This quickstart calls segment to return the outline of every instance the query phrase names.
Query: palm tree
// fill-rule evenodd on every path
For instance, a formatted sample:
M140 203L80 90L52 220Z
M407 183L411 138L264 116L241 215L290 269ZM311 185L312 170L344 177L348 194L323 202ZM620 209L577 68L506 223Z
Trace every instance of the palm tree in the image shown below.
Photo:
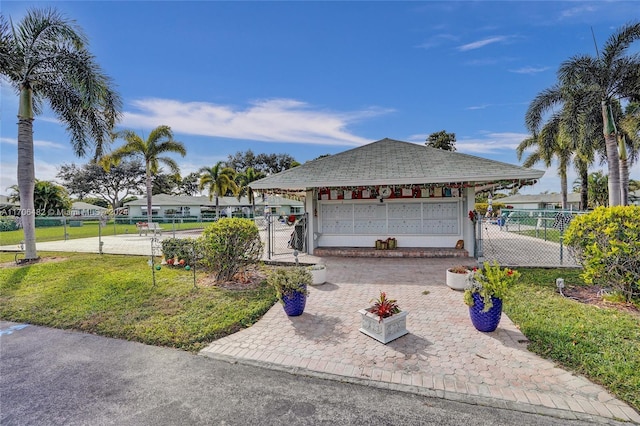
M589 103L600 106L602 119L608 169L609 206L621 205L622 199L617 132L612 106L614 100L621 99L638 100L640 83L640 58L636 55L625 56L628 47L635 41L640 40L640 22L623 26L607 40L602 51L596 58L586 55L575 56L562 64L559 71L560 80L569 86L579 88L585 95Z
M235 194L237 194L239 189L234 180L236 173L232 168L225 167L222 162L218 162L212 167L204 167L199 170L200 178L199 189L202 190L208 188L210 201L215 195L216 205L216 218L219 219L219 196L224 196L230 191Z
M159 163L161 162L168 166L172 173L179 174L179 166L174 160L169 157L162 157L161 155L167 153L179 153L183 158L186 154L186 149L182 142L173 140L173 134L169 126L161 125L152 130L146 141L134 132L127 130L117 133L115 137L124 139L126 143L104 158L104 162L107 167L109 163L114 164L118 164L122 158L135 157L141 158L145 166L146 182L147 214L148 223L152 223L152 182L153 176L159 172Z
M34 205L36 216L61 216L66 214L70 211L72 204L67 190L63 187L52 182L40 180L36 179L34 189ZM18 185L13 185L10 188L12 192L9 197L10 202L20 202L21 199Z
M620 156L621 183L622 189L622 204L628 205L629 199L630 184L629 171L629 165L636 162L640 153L640 103L634 102L627 105L627 106L620 122L621 137L619 142Z
M112 88L112 82L103 72L87 48L88 41L82 30L75 22L64 17L54 9L31 9L16 27L0 14L0 75L8 79L19 95L18 128L18 151L17 180L22 200L21 206L25 245L25 259L37 259L35 232L34 199L35 176L33 136L33 118L42 112L43 104L47 103L58 119L67 126L75 154L83 157L91 147L96 157L102 154L104 144L109 141L108 136L119 117L121 104L119 96Z
M554 157L558 158L558 173L561 179L562 209L568 209L567 194L568 189L567 176L567 169L573 153L574 145L562 127L562 118L560 114L555 114L543 128L541 132L521 142L515 150L519 161L527 149L534 148L534 151L530 153L523 163L523 167L531 167L539 162L543 162L546 167L550 167Z
M238 199L244 195L247 196L249 201L252 205L252 216L256 217L255 216L255 197L253 191L250 187L250 183L264 177L264 173L258 172L252 167L248 167L245 171L237 174L236 177L236 182L239 188L238 193Z

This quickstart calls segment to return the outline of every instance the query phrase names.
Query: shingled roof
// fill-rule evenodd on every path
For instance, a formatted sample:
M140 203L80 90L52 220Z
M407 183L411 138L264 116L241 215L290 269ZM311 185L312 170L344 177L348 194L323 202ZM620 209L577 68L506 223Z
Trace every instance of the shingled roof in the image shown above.
M423 144L417 144L385 138L381 140L334 155L318 159L250 183L253 189L267 189L300 190L317 187L419 184L466 182L477 184L509 180L521 180L529 182L543 176L544 172L465 154L428 147Z

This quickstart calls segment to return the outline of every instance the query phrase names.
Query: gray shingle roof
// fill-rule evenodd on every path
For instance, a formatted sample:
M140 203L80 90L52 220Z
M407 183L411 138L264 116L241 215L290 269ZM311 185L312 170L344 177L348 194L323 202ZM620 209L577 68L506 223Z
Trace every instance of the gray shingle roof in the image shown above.
M381 140L328 157L321 158L271 176L252 182L251 187L255 189L273 189L296 190L318 187L415 184L465 182L479 183L518 179L531 180L540 178L545 172L464 154L427 147L423 144L417 144L385 138Z

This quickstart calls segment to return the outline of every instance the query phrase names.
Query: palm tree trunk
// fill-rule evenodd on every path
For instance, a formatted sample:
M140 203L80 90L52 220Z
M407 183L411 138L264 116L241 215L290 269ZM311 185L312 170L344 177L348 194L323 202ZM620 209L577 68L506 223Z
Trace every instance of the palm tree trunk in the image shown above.
M581 182L581 210L588 210L588 169L586 165L580 167L580 172L579 170Z
M34 198L35 176L34 157L33 134L33 118L27 118L19 117L18 128L18 154L17 177L20 200L21 221L24 233L25 253L25 260L37 259L35 228L35 215Z
M220 219L219 210L219 199L217 194L217 192L215 196L216 200L216 220L218 220Z
M149 225L149 229L151 227L152 219L152 178L150 169L150 165L147 161L146 172L146 181L147 203L147 221Z
M623 135L619 143L619 147L620 151L619 156L620 177L621 181L621 205L628 206L629 190L629 171L627 155L625 143L626 143L626 139Z
M564 210L568 210L568 193L567 195L568 187L566 168L561 174L561 197L562 209Z
M35 184L34 150L33 141L33 121L32 90L27 82L21 85L19 110L18 115L19 120L18 125L18 156L17 173L18 189L20 197L21 222L23 227L25 248L25 260L37 259L35 228L34 190Z
M621 204L621 193L620 172L618 146L616 135L616 129L610 105L606 101L602 101L603 132L604 134L607 159L608 173L608 190L609 206L617 206Z

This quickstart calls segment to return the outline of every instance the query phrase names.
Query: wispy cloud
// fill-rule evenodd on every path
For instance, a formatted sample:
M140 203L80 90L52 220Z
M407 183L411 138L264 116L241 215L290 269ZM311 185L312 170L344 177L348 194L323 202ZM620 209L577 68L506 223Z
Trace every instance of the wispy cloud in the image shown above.
M0 193L5 194L9 192L8 188L17 183L17 166L15 162L2 162L0 165ZM36 178L40 180L55 181L58 171L59 164L54 164L39 160L35 161Z
M507 70L510 71L508 72L523 74L528 74L530 75L535 74L546 71L547 70L551 68L549 67L535 67L528 66L520 68Z
M422 43L415 47L425 49L430 49L441 45L447 42L455 41L459 40L457 36L450 34L437 34L432 36L426 40Z
M43 140L34 140L34 146L36 147L54 149L58 149L62 150L68 148L64 144ZM17 139L14 138L0 137L0 143L5 144L13 145L17 145Z
M369 139L361 137L349 132L348 126L361 121L392 112L393 110L374 107L350 112L336 112L315 108L307 103L291 99L271 99L255 101L244 107L239 107L202 102L184 102L168 99L151 98L133 101L136 112L126 111L121 127L136 128L142 127L150 129L162 124L170 125L175 133L270 142L306 143L308 144L357 146L370 142Z
M502 153L506 150L513 150L525 139L530 136L528 134L509 132L482 132L479 136L474 138L468 137L458 138L455 144L457 152L472 154L485 154ZM411 142L420 142L424 143L428 138L429 134L413 134L406 139Z
M491 44L505 42L510 38L507 36L494 36L459 46L457 49L460 51L466 51L478 49Z
M560 19L572 18L576 16L594 12L598 9L592 5L582 5L574 7L568 9L562 10L560 14Z
M483 105L471 106L464 109L468 110L480 110L488 108L492 104L484 104Z
M457 151L465 153L476 154L487 154L504 152L504 150L513 150L525 139L530 136L528 134L511 132L485 132L476 138L471 138L459 139L456 143Z

